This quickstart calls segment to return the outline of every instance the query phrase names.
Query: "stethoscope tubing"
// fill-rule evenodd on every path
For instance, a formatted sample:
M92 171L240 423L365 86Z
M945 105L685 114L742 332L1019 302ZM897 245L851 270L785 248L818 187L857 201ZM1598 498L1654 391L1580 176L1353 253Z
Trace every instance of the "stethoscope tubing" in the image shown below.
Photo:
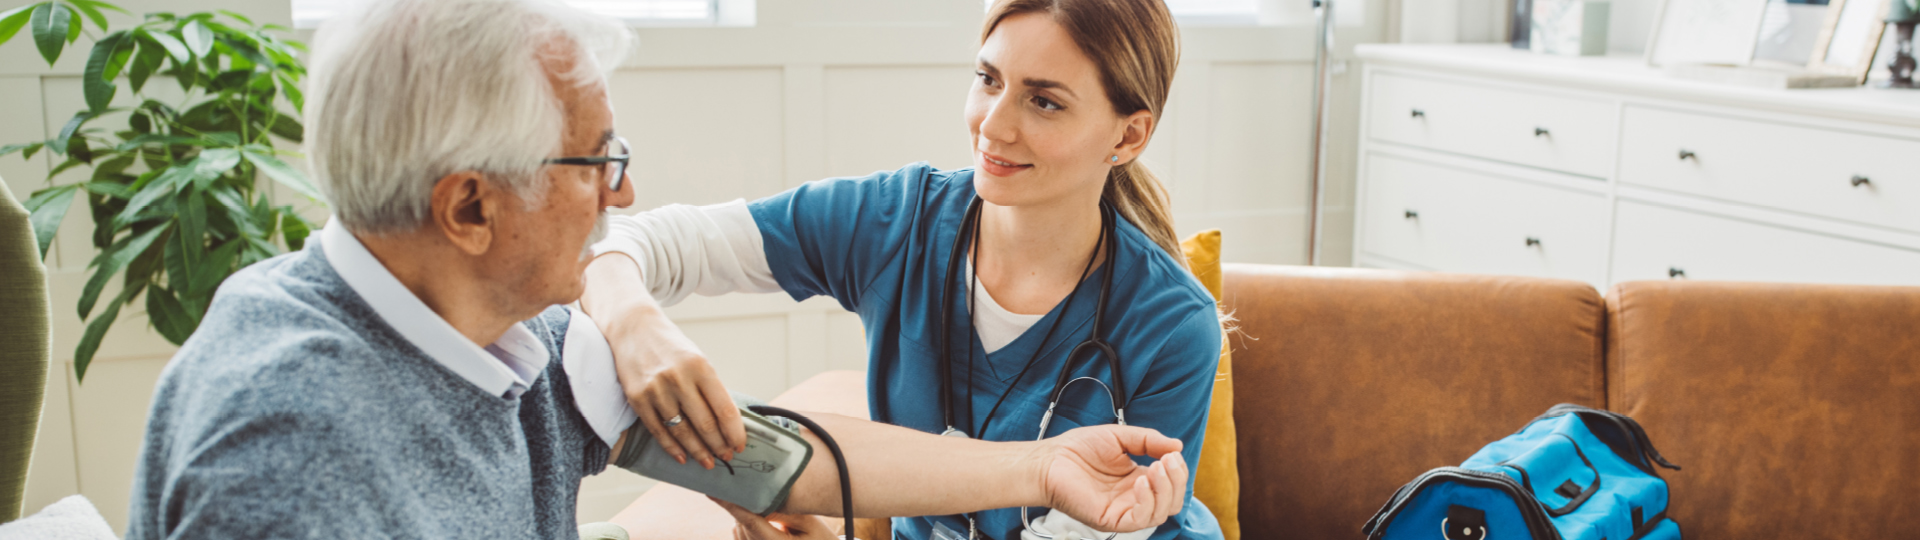
M1108 267L1104 273L1094 312L1091 336L1071 349L1048 396L1048 406L1039 424L1035 440L1044 439L1060 399L1073 383L1085 380L1099 384L1107 394L1118 424L1126 425L1125 408L1128 402L1117 349L1100 335L1117 264L1117 211L1103 199L1101 203L1102 215L1102 232L1097 249L1103 250ZM980 215L980 199L976 196L969 204L951 248L942 293L941 308L940 367L941 371L940 398L945 426L944 435L967 437L966 433L956 428L952 400L951 303L955 277L959 273L959 262L966 256L962 248L974 235L975 226ZM1105 357L1112 380L1112 385L1093 376L1071 377L1072 368L1083 353ZM1033 535L1046 540L1055 539L1054 535L1033 531L1027 508L1021 507L1021 527ZM970 514L968 518L969 540L975 536L976 527ZM1017 385L1026 372L1024 368L1011 384ZM989 413L989 419L999 407L998 401ZM1104 538L1111 540L1119 533L1111 533ZM1067 316L1064 309L1060 316ZM981 430L988 424L983 422Z

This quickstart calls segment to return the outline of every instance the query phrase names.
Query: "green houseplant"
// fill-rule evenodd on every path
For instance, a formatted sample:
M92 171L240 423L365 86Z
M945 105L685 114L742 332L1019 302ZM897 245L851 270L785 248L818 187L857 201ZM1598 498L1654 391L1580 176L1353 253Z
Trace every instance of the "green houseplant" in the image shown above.
M297 111L304 105L299 85L306 72L297 55L305 46L277 35L289 30L276 24L259 25L237 13L149 13L134 27L111 31L104 11L128 12L99 0L49 0L0 12L0 45L27 28L39 52L51 67L66 46L86 35L94 42L81 80L87 108L74 114L52 139L0 147L0 157L19 152L25 160L44 150L60 162L49 171L49 187L36 191L26 202L43 259L75 196L85 199L93 224L92 245L99 250L76 308L87 325L74 353L75 370L81 377L122 307L143 296L150 324L171 343L180 344L196 329L217 286L230 274L252 263L302 247L312 226L287 205L273 205L255 177L265 176L317 201L318 193L302 173L282 160L274 141L301 142L303 129L296 116L278 109L283 101ZM158 79L171 79L185 98L172 101L148 96L161 91ZM55 176L77 167L91 172L85 180L53 186ZM110 107L123 81L131 94L130 107ZM102 292L118 274L122 290L99 306ZM103 127L109 118L125 126Z

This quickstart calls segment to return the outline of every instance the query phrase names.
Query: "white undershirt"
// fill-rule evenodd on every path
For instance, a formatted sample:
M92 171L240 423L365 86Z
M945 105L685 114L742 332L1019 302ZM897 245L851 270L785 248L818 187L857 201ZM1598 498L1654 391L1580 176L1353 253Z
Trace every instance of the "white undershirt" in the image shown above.
M1015 313L1005 308L992 298L986 287L975 276L973 289L979 296L975 305L980 308L978 312L972 312L973 324L986 353L991 354L1011 343L1044 318L1046 314L1032 315ZM965 271L972 275L972 263L968 261Z

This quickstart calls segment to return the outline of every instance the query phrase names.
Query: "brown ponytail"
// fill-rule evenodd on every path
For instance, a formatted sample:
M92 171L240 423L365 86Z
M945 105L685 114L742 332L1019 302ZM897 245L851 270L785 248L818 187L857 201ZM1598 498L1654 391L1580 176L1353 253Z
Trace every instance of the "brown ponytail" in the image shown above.
M981 38L984 42L1002 20L1013 15L1032 12L1048 14L1066 30L1082 51L1100 67L1104 89L1118 114L1124 116L1143 110L1151 112L1156 129L1166 103L1179 57L1179 38L1175 22L1162 0L999 0L989 11ZM1152 172L1136 159L1112 168L1102 195L1128 220L1184 267L1188 265L1174 228L1171 204L1166 188Z

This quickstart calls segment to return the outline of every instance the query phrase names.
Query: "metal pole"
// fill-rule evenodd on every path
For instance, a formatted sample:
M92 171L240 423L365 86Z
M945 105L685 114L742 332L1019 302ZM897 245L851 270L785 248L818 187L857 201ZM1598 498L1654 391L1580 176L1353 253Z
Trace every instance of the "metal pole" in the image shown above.
M1314 108L1312 174L1310 218L1309 263L1314 266L1320 266L1323 260L1321 255L1323 228L1321 222L1325 194L1326 168L1329 136L1327 132L1330 117L1331 67L1335 29L1334 0L1314 0L1318 30L1315 49L1315 85L1313 95Z

